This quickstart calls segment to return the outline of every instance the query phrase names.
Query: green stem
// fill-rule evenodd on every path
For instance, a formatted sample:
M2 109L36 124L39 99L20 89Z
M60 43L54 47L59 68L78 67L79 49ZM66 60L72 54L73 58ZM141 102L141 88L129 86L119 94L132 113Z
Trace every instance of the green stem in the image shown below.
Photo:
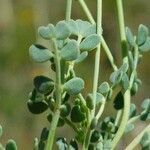
M127 124L129 124L133 123L139 119L140 119L141 115L139 115L134 117L130 119L129 119Z
M59 109L61 105L61 95L62 91L61 86L61 74L60 59L58 50L57 46L56 39L53 39L54 47L55 58L56 70L56 82L55 80L56 84L55 82L56 88L56 102L55 109L51 124L50 128L50 132L49 133L47 142L45 150L51 150L53 147L54 139L56 131L58 121L60 116L60 112Z
M104 110L106 102L106 101L105 99L102 103L100 108L96 116L97 120L100 118Z
M117 115L115 121L115 126L118 126L122 115L122 110L119 110L117 113Z
M113 140L112 141L112 150L114 149L122 136L124 132L126 125L128 121L129 114L130 108L130 90L129 89L125 92L124 97L124 106L122 119L118 130Z
M124 16L123 7L122 0L116 0L117 9L118 19L120 32L121 42L122 51L122 55L123 57L127 56L127 49L126 34L125 29Z
M67 0L66 11L66 19L67 21L71 19L71 12L72 4L72 0Z
M100 59L101 45L100 43L97 47L97 49L95 55L95 67L94 72L93 87L93 98L94 108L91 112L90 120L89 120L87 128L87 131L85 135L86 135L85 138L83 145L83 150L88 150L89 145L91 136L93 131L90 128L90 126L92 118L94 118L95 114L96 106L96 96L98 84L99 74ZM102 35L102 0L97 0L97 33L98 35Z
M139 143L143 136L146 132L150 132L150 123L139 135L138 134L136 138L135 136L135 139L124 149L127 150L133 150Z
M102 46L110 62L112 67L113 67L114 70L117 70L117 65L116 67L115 62L110 50L104 39L102 35L100 35L101 41ZM88 19L92 24L95 24L95 21L91 13L84 0L78 0L80 4Z

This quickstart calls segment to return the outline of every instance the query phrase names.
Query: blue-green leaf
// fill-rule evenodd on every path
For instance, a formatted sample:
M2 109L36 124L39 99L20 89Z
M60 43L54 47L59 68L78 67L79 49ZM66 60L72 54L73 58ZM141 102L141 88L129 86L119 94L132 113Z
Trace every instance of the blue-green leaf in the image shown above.
M136 105L132 103L130 106L130 110L129 117L130 118L134 117L136 114Z
M140 46L145 43L146 40L149 34L149 32L148 28L144 25L141 24L138 29L138 33L137 42L139 46Z
M139 47L139 50L142 52L146 52L150 51L150 37L147 37L147 38L144 44Z
M71 40L61 49L61 53L59 54L61 54L61 58L67 61L72 61L78 58L79 54L79 47L76 41L75 40Z
M81 62L85 60L87 58L88 54L87 50L86 52L85 50L84 53L83 51L75 61L76 64Z
M36 76L34 79L34 84L35 88L39 93L46 94L46 95L51 93L52 92L54 88L54 84L53 80L45 76L41 76L43 75L39 76Z
M79 94L84 88L84 83L83 79L76 77L73 78L64 84L64 89L68 94L73 95Z
M38 32L41 37L48 40L54 37L55 37L55 28L53 24L49 24L49 25L45 27L46 26L42 26L38 28Z
M78 26L74 20L71 20L67 21L68 26L72 35L77 35L77 37L79 33L78 28Z
M41 62L39 63L44 62L45 62L49 60L53 57L53 53L51 51L44 47L40 45L36 44L32 45L31 46L29 49L29 54L32 59L36 62Z
M143 136L140 142L141 146L142 146L142 150L149 150L150 148L150 132L146 132Z
M68 146L68 145L65 138L58 138L56 143L58 147L59 150L67 150Z
M131 32L130 28L126 27L126 35L128 43L132 46L134 46L135 45L133 33Z
M57 39L65 39L69 37L71 33L67 24L65 21L61 21L57 23L55 28L56 36Z
M109 82L103 82L98 88L98 92L102 94L107 94L109 92L110 88L110 87L108 83Z
M131 132L135 127L134 124L127 124L124 132L127 133Z
M83 51L90 51L96 48L97 46L100 42L100 38L97 34L93 34L89 36L84 39L80 44L80 49Z

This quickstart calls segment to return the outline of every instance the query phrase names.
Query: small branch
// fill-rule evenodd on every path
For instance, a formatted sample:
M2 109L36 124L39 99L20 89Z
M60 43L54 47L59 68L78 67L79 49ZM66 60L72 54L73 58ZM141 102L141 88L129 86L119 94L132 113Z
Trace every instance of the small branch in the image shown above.
M72 0L67 0L66 11L66 19L67 21L71 19L71 14L72 4Z
M117 113L117 115L115 121L115 126L118 126L122 115L122 110L119 110Z
M46 149L44 150L51 150L53 147L54 139L56 131L57 125L60 115L60 113L59 109L61 105L61 91L62 93L61 86L61 74L60 59L57 46L56 41L56 39L53 39L54 47L55 58L56 70L56 82L55 80L56 84L55 83L56 87L56 102L54 114L52 118L52 121L50 127L50 131L48 137L47 143L46 145Z
M128 120L127 124L129 124L133 123L139 119L140 119L141 115L137 115L139 116L136 116Z
M123 134L128 120L130 108L130 90L129 89L125 92L124 97L124 106L122 119L118 130L113 140L112 141L112 150L114 149L119 141Z
M146 132L150 132L150 123L138 136L137 134L137 138L136 136L133 141L124 149L126 150L133 150L139 143L143 136Z
M97 121L101 116L104 110L106 102L106 101L105 99L102 103L100 108L96 116Z
M113 67L114 70L117 70L117 65L116 67L115 62L110 50L104 39L102 35L100 35L101 41L102 46L110 62L112 67ZM89 21L93 24L95 24L95 21L91 13L84 0L78 0L79 2L79 3L83 9L83 10L87 17Z
M118 19L120 32L121 42L122 51L122 55L123 57L127 56L127 45L126 38L125 29L124 16L123 7L122 0L116 0L117 9Z

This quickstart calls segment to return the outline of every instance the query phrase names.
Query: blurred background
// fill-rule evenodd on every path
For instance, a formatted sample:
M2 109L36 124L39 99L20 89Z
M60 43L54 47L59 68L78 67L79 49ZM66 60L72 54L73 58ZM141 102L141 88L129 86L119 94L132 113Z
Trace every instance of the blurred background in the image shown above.
M2 140L3 145L9 137L15 139L18 144L19 150L30 150L32 147L34 137L39 136L43 127L49 125L45 118L45 114L37 116L29 113L26 106L26 102L28 99L28 93L33 89L32 79L37 75L46 75L53 74L49 68L49 64L38 64L31 61L28 55L28 49L31 44L37 42L45 45L48 44L37 36L37 28L41 25L46 25L49 23L55 23L60 20L63 20L65 15L65 6L66 0L32 0L28 1L24 0L0 0L0 123L3 127L4 132ZM119 35L114 0L104 0L103 17L103 24L104 36L115 58L118 65L120 64L120 52ZM136 35L138 26L142 23L150 27L150 1L146 0L126 0L124 3L125 16L126 26L129 26L134 32ZM150 53L147 53L143 58L139 66L139 78L143 81L142 88L140 88L139 93L132 99L134 103L136 103L139 108L142 100L150 96L149 92L150 90ZM91 91L92 87L93 71L94 53L92 52L87 60L82 63L76 69L78 76L81 76L86 82L87 89L86 89L85 93ZM110 65L104 52L102 51L100 82L105 80L107 81L112 70ZM86 21L87 19L77 1L74 0L73 5L72 18L75 19L81 18ZM96 18L96 2L91 0L85 0L87 3L93 14L94 18ZM109 107L104 114L105 115L115 113L113 108ZM126 144L137 134L135 129L135 134L133 133L128 140L123 140L122 144ZM143 123L138 123L138 132L146 125ZM64 128L59 128L60 134L62 134L67 130ZM125 136L124 139L128 139Z

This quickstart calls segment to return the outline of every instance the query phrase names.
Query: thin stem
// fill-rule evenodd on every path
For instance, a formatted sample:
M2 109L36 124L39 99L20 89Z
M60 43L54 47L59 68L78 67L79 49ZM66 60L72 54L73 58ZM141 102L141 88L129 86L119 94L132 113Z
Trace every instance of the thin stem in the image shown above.
M98 84L99 74L100 60L101 48L101 44L99 44L96 51L95 56L95 65L94 72L93 87L93 94L94 108L92 112L93 114L92 113L93 117L95 115L96 103L96 96ZM97 34L100 35L102 34L102 0L97 0Z
M128 120L130 108L130 90L129 89L125 92L124 97L124 106L122 119L118 130L113 140L112 141L112 149L114 149L119 141L123 134Z
M100 43L97 47L97 49L95 55L95 67L94 72L93 87L93 95L94 107L92 111L91 110L91 114L90 118L91 117L88 123L87 130L85 135L86 135L83 145L83 150L88 150L89 145L91 136L93 131L90 128L91 121L94 116L95 116L96 104L96 97L98 82L99 77L99 73L100 59L101 45ZM102 34L102 0L97 0L97 34L100 35ZM87 8L86 6L86 10L88 10ZM89 12L87 15L90 14Z
M134 66L132 67L134 67L130 77L130 87L131 89L135 78L137 66L138 65L138 61L139 55L138 46L135 46L134 49Z
M100 108L96 116L97 120L100 118L104 110L106 102L106 101L105 99L102 103Z
M138 136L137 134L137 138L136 136L133 141L124 149L126 150L133 150L139 143L143 136L146 132L150 132L150 123Z
M122 115L122 110L119 110L117 113L117 115L115 121L115 126L118 126Z
M54 47L55 58L56 70L56 82L55 80L56 84L55 82L56 88L56 102L55 109L51 124L50 128L50 132L49 133L47 142L46 147L46 149L44 150L51 150L53 147L54 139L56 131L58 121L60 116L60 112L59 109L61 105L61 95L62 91L61 86L61 74L60 59L58 50L56 42L56 39L53 39Z
M102 35L100 35L101 41L102 46L110 62L112 67L113 67L114 70L117 70L117 65L116 67L115 62L110 50L104 39ZM78 0L80 4L83 9L84 13L85 13L89 21L93 24L95 24L95 21L91 13L84 0Z
M91 13L84 0L78 0L80 4L81 5L83 10L87 16L89 21L93 24L95 24L95 21Z
M71 19L71 14L72 4L72 0L67 0L66 11L66 19L67 21Z
M133 123L139 119L140 119L141 115L137 115L139 116L136 116L132 118L128 121L128 125L129 124Z
M121 42L122 51L122 55L123 57L127 56L127 45L126 38L125 29L124 16L123 7L122 0L116 0L117 9L118 19L120 32Z

